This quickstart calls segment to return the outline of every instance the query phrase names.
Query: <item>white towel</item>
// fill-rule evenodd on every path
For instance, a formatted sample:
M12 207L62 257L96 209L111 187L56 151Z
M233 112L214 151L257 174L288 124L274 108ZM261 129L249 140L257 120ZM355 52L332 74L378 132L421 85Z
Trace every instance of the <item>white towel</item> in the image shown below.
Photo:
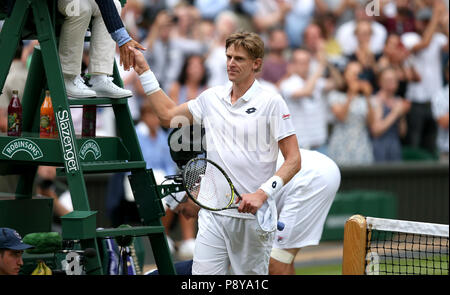
M261 229L267 232L273 232L277 230L277 211L275 202L273 199L269 199L265 202L264 202L260 209L257 211L256 216Z

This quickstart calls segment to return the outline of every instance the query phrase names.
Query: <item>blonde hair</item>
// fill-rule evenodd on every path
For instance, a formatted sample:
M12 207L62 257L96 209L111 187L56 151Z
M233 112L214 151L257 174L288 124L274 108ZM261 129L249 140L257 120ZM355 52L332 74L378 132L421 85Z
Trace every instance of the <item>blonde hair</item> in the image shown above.
M264 43L257 33L242 31L230 35L226 40L226 49L233 45L237 48L239 47L244 48L252 59L264 58L265 49L264 47ZM255 72L261 71L262 63L261 65Z

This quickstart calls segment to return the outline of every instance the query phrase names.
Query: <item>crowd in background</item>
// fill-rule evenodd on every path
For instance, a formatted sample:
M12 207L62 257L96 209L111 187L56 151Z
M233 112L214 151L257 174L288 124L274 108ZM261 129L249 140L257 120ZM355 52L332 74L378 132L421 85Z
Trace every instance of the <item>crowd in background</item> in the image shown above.
M228 35L239 30L247 30L259 33L266 45L266 53L259 81L267 87L279 92L288 104L297 134L300 147L319 151L329 156L339 165L369 165L374 163L395 162L411 159L438 159L448 162L449 142L449 116L448 59L449 21L448 0L213 0L128 0L120 15L131 37L146 47L145 56L165 92L179 104L194 98L207 88L227 83L225 41ZM167 142L168 131L160 127L158 119L145 102L145 95L135 71L120 71L126 88L132 90L134 95L129 104L147 166L164 175L174 174L177 168L171 160ZM113 135L115 123L112 109L99 110L97 135ZM26 72L26 61L33 44L26 44L24 52L16 57L12 70ZM4 132L5 112L11 95L4 89L0 102L1 131ZM192 223L182 220L184 239L191 242L185 252L189 254L193 238ZM72 111L76 131L81 129L81 109ZM111 183L121 186L121 193L113 185L110 191L126 195L121 181L112 178ZM127 216L126 212L116 213L113 207L110 216ZM169 231L172 216L164 221ZM129 220L116 220L117 225ZM135 207L128 214L135 216Z
M122 14L124 22L131 35L147 48L145 55L152 69L165 91L180 104L195 97L206 88L227 83L225 48L225 39L230 33L240 30L257 31L265 40L266 52L260 81L278 91L287 102L295 125L300 147L318 150L328 155L341 165L356 165L424 158L448 160L448 81L445 74L448 70L448 1L406 0L395 1L383 0L368 1L342 0L241 0L148 1L132 0L127 2ZM138 120L140 104L145 96L134 72L122 72L126 86L135 92L134 117Z
M121 16L126 27L132 37L146 47L145 56L166 93L180 104L194 98L206 88L227 83L225 40L228 35L239 30L257 31L265 40L266 52L260 81L278 91L288 103L301 147L320 151L330 156L340 165L370 164L375 162L398 161L406 159L412 150L434 158L448 159L448 85L447 75L448 69L448 1L438 0L371 0L222 0L218 1L198 0L172 0L158 1L128 0ZM138 123L145 95L134 71L120 71L126 87L134 92L134 98L129 101L133 117ZM105 110L99 114L103 118L98 120L100 135L114 133L114 117L112 111ZM13 71L24 72L26 57L33 47L29 45L13 65ZM2 116L9 101L7 88L1 98ZM74 122L81 121L81 110L73 110Z

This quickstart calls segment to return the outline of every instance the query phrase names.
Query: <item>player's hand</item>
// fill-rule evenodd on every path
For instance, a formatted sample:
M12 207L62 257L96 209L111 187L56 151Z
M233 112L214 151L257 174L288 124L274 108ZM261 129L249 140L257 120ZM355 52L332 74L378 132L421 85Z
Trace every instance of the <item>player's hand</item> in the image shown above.
M124 65L123 66L126 71L130 70L130 68L135 66L135 56L133 52L128 48L137 48L141 50L147 50L141 44L132 39L128 42L124 44L119 48L120 50L120 65Z
M129 47L129 51L130 50L133 52L134 56L134 65L133 67L137 74L140 75L150 69L150 68L142 52L132 47Z
M239 200L238 198L237 202L241 201L238 208L238 212L245 213L249 213L256 214L257 211L263 204L267 199L268 198L265 192L260 189L258 189L255 193L245 194L241 195L243 199Z

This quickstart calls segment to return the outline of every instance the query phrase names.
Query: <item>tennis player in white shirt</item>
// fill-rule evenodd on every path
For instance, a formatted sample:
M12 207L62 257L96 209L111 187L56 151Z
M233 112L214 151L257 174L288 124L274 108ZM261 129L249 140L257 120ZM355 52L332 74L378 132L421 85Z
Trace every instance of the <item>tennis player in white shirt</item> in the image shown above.
M229 36L226 41L227 72L231 83L206 90L197 98L179 106L163 92L143 56L138 50L132 49L135 55L135 68L152 107L165 127L176 127L185 119L189 124L200 123L205 127L207 157L223 168L242 197L238 209L211 212L203 209L199 212L199 226L194 254L192 274L267 274L274 232L263 231L255 215L265 202L274 202L274 196L301 168L301 159L297 141L288 108L280 95L261 87L255 76L261 70L264 53L264 43L256 33L240 32ZM283 165L276 171L276 162L279 149L285 158Z

